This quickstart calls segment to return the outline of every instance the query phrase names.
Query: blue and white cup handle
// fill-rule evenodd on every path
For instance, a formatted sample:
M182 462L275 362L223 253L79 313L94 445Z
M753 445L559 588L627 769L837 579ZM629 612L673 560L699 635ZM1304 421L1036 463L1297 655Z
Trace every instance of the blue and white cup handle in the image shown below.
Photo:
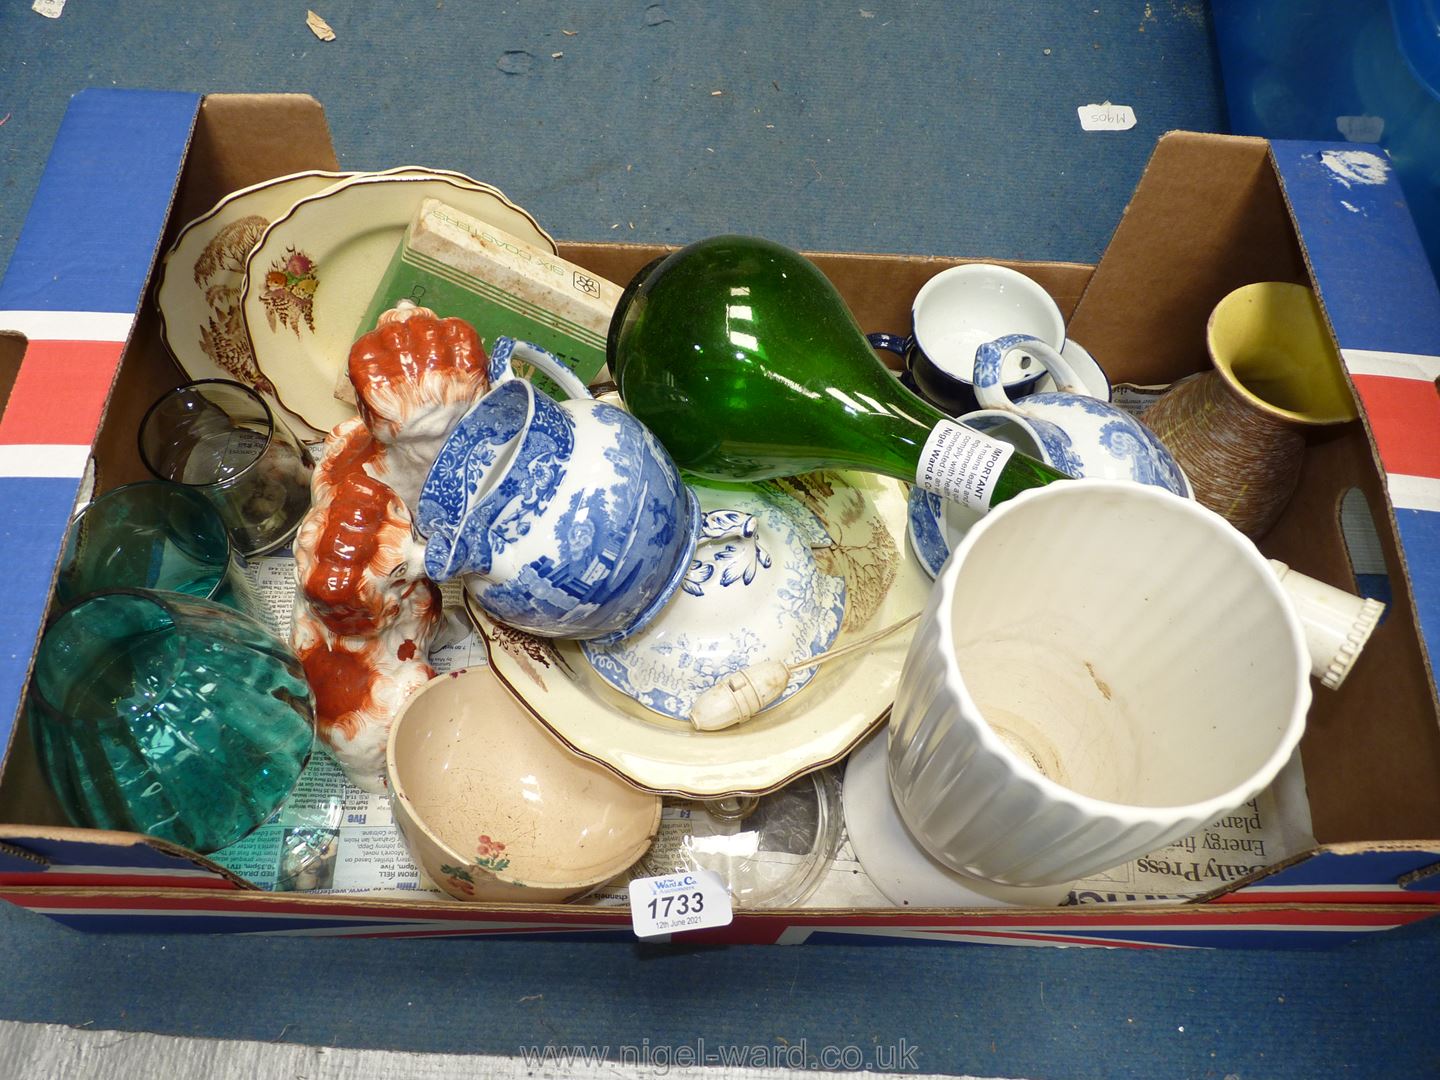
M535 344L508 337L498 337L490 354L488 371L491 388L518 376L512 368L515 361L530 365L550 378L569 399L588 399L593 396L588 389L568 367L551 353Z
M1020 348L1033 357L1051 374L1060 392L1089 396L1089 391L1072 366L1050 345L1030 335L1017 334L1005 336L982 345L977 349L972 381L976 398L982 408L1021 412L1020 408L1013 403L1005 392L1001 377L1002 362L1010 352Z
M903 336L882 332L876 332L865 335L872 348L892 352L906 359L915 344L913 336ZM905 363L908 369L908 358Z

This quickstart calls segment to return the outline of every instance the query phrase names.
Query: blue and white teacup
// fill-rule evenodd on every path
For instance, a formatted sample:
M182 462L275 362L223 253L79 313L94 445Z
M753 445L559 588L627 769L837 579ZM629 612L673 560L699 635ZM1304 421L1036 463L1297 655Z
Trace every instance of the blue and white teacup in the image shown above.
M595 399L560 362L537 346L500 337L491 358L492 388L466 413L446 441L422 488L416 515L417 528L426 539L425 572L438 582L462 575L470 596L496 619L538 636L617 641L647 624L682 585L701 529L699 506L667 452L648 429L622 409ZM557 403L512 372L511 361L527 363L551 377L572 398Z
M1158 437L1133 416L1117 406L1088 395L1086 381L1062 355L1046 343L1028 335L1014 334L981 345L976 351L973 381L977 398L985 408L1007 411L1025 418L1040 432L1049 463L1074 477L1125 480L1161 487L1183 497L1192 497L1191 487L1181 468ZM1000 379L1006 355L1020 350L1037 359L1052 374L1058 389L1011 400Z
M1065 326L1061 311L1043 287L1020 272L995 264L977 263L948 268L928 280L915 297L911 311L911 330L908 336L885 333L867 334L871 347L897 353L904 358L908 377L904 382L919 395L953 416L966 413L980 407L971 382L975 351L982 344L1008 334L1025 333L1058 349L1065 343ZM1044 365L1019 350L1006 358L1002 377L1007 393L1014 399L1034 392L1046 373Z

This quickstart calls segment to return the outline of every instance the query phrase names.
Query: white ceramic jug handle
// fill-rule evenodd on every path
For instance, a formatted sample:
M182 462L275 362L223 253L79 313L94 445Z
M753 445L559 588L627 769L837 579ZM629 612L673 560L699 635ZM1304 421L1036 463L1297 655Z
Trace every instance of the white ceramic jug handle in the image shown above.
M492 387L517 377L513 370L513 361L517 360L531 365L549 377L568 398L592 398L591 394L581 381L555 356L537 345L508 337L498 337L495 342L489 361L489 379Z
M1312 663L1312 675L1330 690L1338 689L1347 676L1383 614L1385 605L1377 600L1358 596L1293 570L1284 562L1270 558L1269 563L1301 622Z
M1071 365L1055 349L1039 339L1029 335L1016 334L1006 336L984 344L977 349L972 379L977 400L982 408L998 409L1014 412L1022 411L1005 394L1001 373L1004 358L1012 351L1022 347L1039 361L1053 377L1059 391L1089 396L1089 391Z

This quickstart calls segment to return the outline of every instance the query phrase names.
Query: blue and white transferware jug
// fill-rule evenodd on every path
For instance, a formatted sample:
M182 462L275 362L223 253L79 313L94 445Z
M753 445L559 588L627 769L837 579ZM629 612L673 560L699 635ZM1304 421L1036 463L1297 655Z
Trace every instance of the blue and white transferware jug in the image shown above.
M466 590L490 615L518 629L542 636L616 641L646 625L680 587L692 558L700 528L699 506L667 452L647 428L621 408L595 400L566 367L538 346L500 337L491 356L491 389L466 413L444 444L422 488L416 515L417 528L426 539L425 572L437 582L463 575ZM512 360L530 364L552 378L570 398L557 403L512 372Z

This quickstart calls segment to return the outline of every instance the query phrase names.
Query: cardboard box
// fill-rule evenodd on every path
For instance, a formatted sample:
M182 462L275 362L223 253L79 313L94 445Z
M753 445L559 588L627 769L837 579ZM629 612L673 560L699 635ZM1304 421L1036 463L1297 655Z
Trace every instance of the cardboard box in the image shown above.
M1026 264L1020 267L1051 291L1081 339L1119 380L1160 383L1205 367L1204 326L1209 309L1230 289L1257 279L1315 282L1366 417L1312 444L1294 503L1263 548L1302 571L1352 589L1355 583L1337 517L1342 496L1357 488L1373 511L1393 592L1392 609L1341 692L1318 691L1302 749L1318 848L1194 903L1163 907L1110 905L1044 910L818 910L741 913L728 928L689 935L683 940L790 943L883 937L932 941L1117 945L1311 945L1395 927L1440 914L1440 773L1440 717L1431 665L1440 631L1440 298L1393 177L1380 159L1356 173L1354 148L1173 132L1162 139L1100 264ZM408 936L556 933L630 941L627 912L610 909L398 901L257 892L199 857L144 837L68 827L39 775L19 706L50 595L61 536L92 449L101 490L142 476L133 433L142 410L160 390L183 380L161 346L147 283L155 259L180 227L228 191L288 171L336 166L319 105L297 96L218 96L89 89L73 99L0 293L0 428L0 527L13 571L0 622L0 735L8 746L0 774L0 877L0 897L86 930L229 931ZM866 330L903 327L911 299L925 279L957 260L817 253ZM660 248L569 243L563 256L613 281L624 282Z

